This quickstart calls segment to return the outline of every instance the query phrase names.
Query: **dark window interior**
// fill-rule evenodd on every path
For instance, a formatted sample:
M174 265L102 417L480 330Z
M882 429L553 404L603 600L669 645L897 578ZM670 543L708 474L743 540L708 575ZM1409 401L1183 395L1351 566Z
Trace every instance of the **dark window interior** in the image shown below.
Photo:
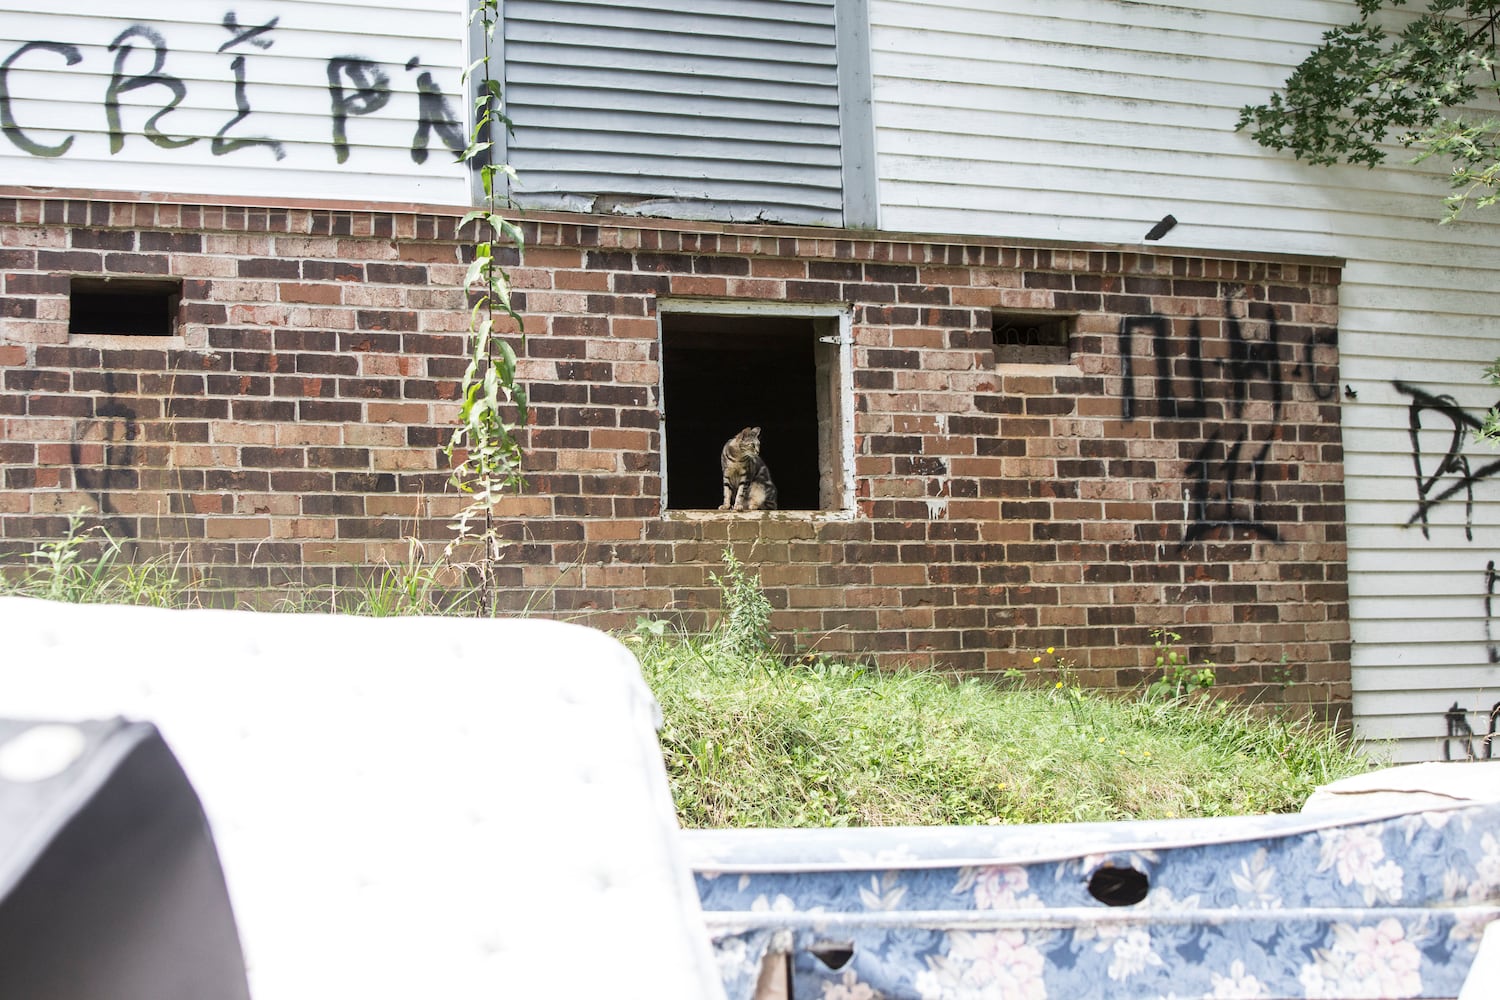
M992 318L995 362L1003 363L1066 365L1071 363L1070 337L1073 324L1073 317L1039 314L1009 313L995 312Z
M74 277L70 283L69 334L109 334L163 337L173 335L181 285L179 281L155 281Z
M664 312L662 357L667 459L667 508L672 509L717 509L722 501L721 451L726 441L746 426L761 426L762 453L779 493L779 510L820 510L819 420L817 382L818 336L813 318L766 315L721 316Z

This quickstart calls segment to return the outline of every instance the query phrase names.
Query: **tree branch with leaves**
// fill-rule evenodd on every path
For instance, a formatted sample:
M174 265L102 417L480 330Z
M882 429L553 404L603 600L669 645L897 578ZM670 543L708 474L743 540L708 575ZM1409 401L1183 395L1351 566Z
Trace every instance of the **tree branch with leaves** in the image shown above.
M1446 199L1443 222L1455 221L1467 207L1485 208L1500 200L1500 119L1471 110L1484 94L1500 96L1500 78L1496 71L1500 0L1428 0L1425 11L1409 15L1407 0L1358 0L1359 19L1324 33L1323 40L1289 76L1283 92L1273 94L1265 104L1243 107L1238 125L1263 146L1288 152L1313 164L1351 163L1373 167L1385 160L1393 143L1415 150L1417 160L1450 160L1452 192Z
M1450 161L1452 193L1445 197L1443 223L1455 222L1467 208L1484 209L1500 201L1500 118L1472 109L1481 102L1494 106L1500 91L1496 46L1500 46L1500 0L1428 0L1425 12L1410 14L1406 0L1358 0L1359 20L1323 33L1323 40L1288 77L1283 92L1272 94L1265 104L1243 107L1237 127L1268 148L1285 151L1314 164L1352 163L1374 167L1384 161L1393 142L1417 151L1416 162L1434 158ZM1500 410L1490 409L1478 437L1500 440ZM1485 380L1500 386L1499 359L1484 369Z

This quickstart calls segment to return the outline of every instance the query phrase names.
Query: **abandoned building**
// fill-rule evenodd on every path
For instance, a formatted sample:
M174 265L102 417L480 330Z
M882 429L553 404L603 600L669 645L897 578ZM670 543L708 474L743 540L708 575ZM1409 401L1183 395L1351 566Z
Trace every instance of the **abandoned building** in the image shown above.
M537 0L506 4L490 60L516 127L495 149L520 175L513 196L526 247L506 260L525 331L509 330L533 408L523 434L528 488L502 502L505 607L620 627L643 615L709 618L726 548L760 576L786 644L961 672L1027 668L1039 648L1066 652L1086 684L1131 687L1152 671L1152 630L1172 630L1230 693L1340 718L1416 760L1481 731L1496 689L1491 459L1466 450L1487 401L1500 230L1489 220L1436 228L1442 178L1424 167L1316 168L1282 159L1233 131L1237 108L1271 91L1328 24L1258 12L1096 3L968 9L919 0L770 0L616 5ZM369 7L355 32L334 3L299 0L220 10L129 1L96 18L42 9L7 19L0 43L0 422L0 554L14 560L83 512L143 557L169 553L227 595L346 585L408 558L412 539L439 553L459 505L447 459L471 316L463 279L474 246L459 222L477 200L462 70L484 49L460 0ZM753 424L779 491L777 511L721 511L720 447Z

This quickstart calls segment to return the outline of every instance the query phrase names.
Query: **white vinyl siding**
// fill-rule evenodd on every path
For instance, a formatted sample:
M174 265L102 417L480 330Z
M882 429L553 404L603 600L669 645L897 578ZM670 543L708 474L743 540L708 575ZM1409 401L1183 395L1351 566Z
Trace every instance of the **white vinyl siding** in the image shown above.
M1500 557L1500 475L1474 483L1473 540L1465 537L1464 490L1430 511L1428 538L1410 520L1419 501L1403 383L1455 400L1475 417L1500 398L1480 377L1481 366L1500 354L1500 216L1494 209L1455 226L1438 226L1445 183L1440 165L1412 166L1399 148L1387 166L1320 168L1262 148L1233 128L1241 106L1263 102L1330 27L1357 16L1353 2L1271 0L1252 6L1230 0L1130 3L1113 0L999 0L983 4L917 0L872 0L871 33L881 225L891 230L1211 249L1319 254L1346 258L1340 301L1341 382L1358 395L1341 398L1346 465L1355 714L1360 733L1392 744L1395 760L1424 759L1440 755L1445 711L1457 701L1476 731L1500 693L1500 666L1490 663L1490 635L1500 648L1500 623L1485 622L1486 564ZM1418 445L1427 476L1447 454L1453 420L1429 410ZM1142 242L1148 228L1169 212L1180 222L1158 245ZM1464 452L1473 470L1500 459L1500 452L1470 442Z
M516 124L506 155L522 179L515 200L530 207L754 221L840 225L843 211L837 35L833 0L660 0L646 4L596 0L512 0L503 6L507 112Z
M463 204L469 197L467 172L436 129L427 131L425 162L416 162L423 74L445 97L462 137L467 106L461 88L466 18L464 0L342 3L285 0L214 6L177 0L121 0L80 11L23 0L0 0L0 61L15 57L7 75L11 112L24 140L53 149L73 139L61 156L34 155L9 137L0 137L0 168L6 184L188 194ZM150 118L174 99L171 85L155 82L132 88L132 79L154 72L156 43L149 31L163 43L160 75L178 80L183 100L157 122L173 148L164 148L143 134ZM106 103L118 60L119 143L112 151ZM342 163L335 146L335 92L341 93L347 147ZM225 128L223 140L272 138L280 145L254 144L214 152L214 138ZM124 40L133 49L122 58L109 47L134 25L146 29ZM237 123L236 58L249 114ZM357 69L329 72L332 59L368 60ZM34 41L57 47L16 52ZM224 26L228 15L239 30Z

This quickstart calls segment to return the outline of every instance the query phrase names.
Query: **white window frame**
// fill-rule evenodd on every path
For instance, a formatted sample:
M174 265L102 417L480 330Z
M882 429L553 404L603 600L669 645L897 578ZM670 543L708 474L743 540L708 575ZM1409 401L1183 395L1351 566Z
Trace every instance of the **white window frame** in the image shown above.
M813 304L752 300L660 299L657 305L657 356L659 360L657 406L660 431L660 509L663 518L748 516L744 513L674 509L668 507L668 454L665 380L664 317L671 315L742 316L771 316L790 319L808 319L824 327L817 334L819 344L833 350L816 352L818 396L818 443L821 505L819 510L774 512L779 516L832 520L853 518L855 510L854 429L852 342L852 306L843 303ZM764 516L764 512L754 512L753 516Z

